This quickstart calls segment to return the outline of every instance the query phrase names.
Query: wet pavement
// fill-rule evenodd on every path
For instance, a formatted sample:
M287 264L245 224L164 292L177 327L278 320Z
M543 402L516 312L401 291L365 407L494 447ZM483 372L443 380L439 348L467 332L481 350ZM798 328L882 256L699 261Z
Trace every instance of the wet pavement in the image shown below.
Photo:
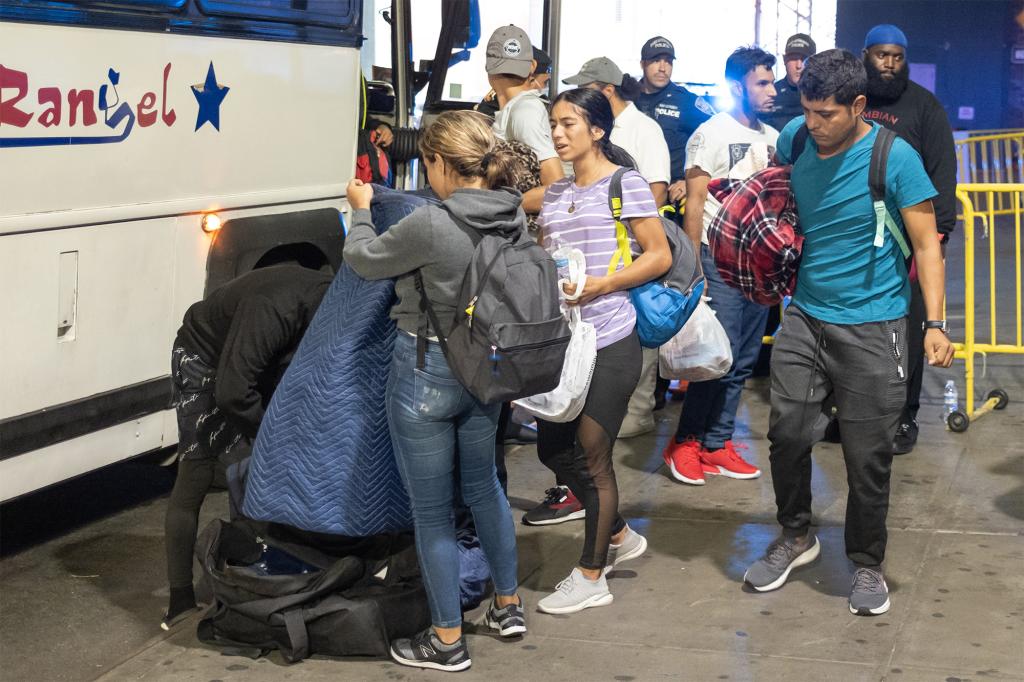
M941 387L948 373L927 370L921 436L916 451L895 461L886 573L894 604L888 614L870 619L850 615L846 602L851 576L842 543L846 487L840 446L822 443L815 448L814 511L823 553L818 562L797 571L780 591L760 595L742 588L742 573L777 533L769 473L751 482L712 477L704 487L685 486L669 479L659 453L673 432L680 404L672 403L659 414L655 433L617 442L615 458L623 515L650 541L648 552L611 574L612 605L568 616L545 616L532 608L573 566L583 539L581 521L537 529L518 525L522 594L527 605L528 635L508 642L467 625L473 667L458 679L633 680L1024 680L1024 366L989 362L989 379L979 381L979 391L1002 384L1010 394L1011 406L978 422L965 434L950 434L939 421ZM166 634L157 627L166 598L162 557L163 496L156 498L6 556L0 563L0 678L14 680L363 680L438 680L444 675L379 661L316 658L289 666L276 654L260 660L225 656L195 640L196 616ZM740 410L737 435L750 461L767 470L767 382L762 379L748 385ZM553 482L529 445L509 451L510 499L517 519ZM203 518L226 514L226 497L220 492L208 501Z

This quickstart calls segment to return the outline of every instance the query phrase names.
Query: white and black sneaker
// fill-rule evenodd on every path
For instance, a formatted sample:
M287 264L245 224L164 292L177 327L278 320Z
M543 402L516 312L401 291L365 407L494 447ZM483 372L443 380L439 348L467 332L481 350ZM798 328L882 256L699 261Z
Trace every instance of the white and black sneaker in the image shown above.
M490 628L498 632L501 637L511 637L523 635L527 631L521 599L518 604L511 604L499 609L495 600L493 598L485 614L485 624Z
M445 645L437 636L432 627L429 627L411 638L398 639L391 643L390 652L391 656L397 663L413 667L452 672L465 670L472 666L464 636L461 636L457 642Z

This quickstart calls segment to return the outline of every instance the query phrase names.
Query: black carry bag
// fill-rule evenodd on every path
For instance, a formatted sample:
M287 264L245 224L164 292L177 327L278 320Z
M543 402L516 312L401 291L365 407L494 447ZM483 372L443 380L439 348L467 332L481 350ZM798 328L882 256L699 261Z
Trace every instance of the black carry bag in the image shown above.
M244 523L230 523L216 519L205 528L195 548L215 601L205 614L196 631L200 641L222 649L223 653L257 658L277 648L287 662L297 662L314 654L387 658L391 640L411 636L430 625L429 611L411 536L383 536L377 539L377 551L319 562L318 557L323 555L312 548L304 557L269 544ZM379 555L381 542L386 546L383 558L368 558L368 555ZM309 562L329 563L321 567ZM281 566L292 572L280 573Z

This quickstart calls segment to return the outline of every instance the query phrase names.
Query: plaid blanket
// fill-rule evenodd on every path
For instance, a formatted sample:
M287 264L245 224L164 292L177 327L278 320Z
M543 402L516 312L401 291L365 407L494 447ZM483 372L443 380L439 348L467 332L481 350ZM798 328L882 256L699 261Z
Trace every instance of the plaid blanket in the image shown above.
M709 248L719 272L727 284L740 290L747 299L763 305L775 305L794 291L804 237L800 234L795 200L790 187L790 166L766 168L744 180L716 179L709 183L708 192L723 204L708 227Z

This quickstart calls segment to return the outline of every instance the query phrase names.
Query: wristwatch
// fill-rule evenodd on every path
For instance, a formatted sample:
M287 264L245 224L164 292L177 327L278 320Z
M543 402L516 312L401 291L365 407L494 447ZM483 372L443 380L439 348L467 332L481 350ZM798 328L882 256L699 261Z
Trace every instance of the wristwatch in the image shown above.
M948 335L948 328L946 320L927 320L922 323L922 330L926 330L934 328L939 330Z

